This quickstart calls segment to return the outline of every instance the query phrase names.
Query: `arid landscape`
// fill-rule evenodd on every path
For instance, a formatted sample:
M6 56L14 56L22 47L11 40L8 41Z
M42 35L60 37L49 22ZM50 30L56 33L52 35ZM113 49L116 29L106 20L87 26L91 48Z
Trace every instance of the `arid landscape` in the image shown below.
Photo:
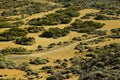
M0 80L120 80L120 0L85 0L87 1L81 0L4 0L0 0Z

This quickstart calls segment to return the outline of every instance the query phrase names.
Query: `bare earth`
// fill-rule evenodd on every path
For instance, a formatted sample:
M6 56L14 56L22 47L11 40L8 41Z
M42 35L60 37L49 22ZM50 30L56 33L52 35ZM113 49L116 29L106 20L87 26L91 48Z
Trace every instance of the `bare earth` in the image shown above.
M80 41L72 43L69 45L58 48L56 48L51 50L47 50L42 52L36 52L32 54L26 55L10 55L6 56L7 59L12 60L13 60L20 63L24 61L28 61L31 58L39 57L46 58L50 59L51 62L57 59L66 59L64 58L68 59L75 56L84 56L86 52L82 53L75 54L75 52L74 48L79 42ZM61 42L65 41L69 41L74 37L81 37L82 34L80 33L72 32L67 36L56 39L50 38L42 38L38 36L42 33L41 32L39 33L31 33L26 36L31 36L35 38L36 39L36 43L34 45L30 46L24 46L15 44L13 41L5 42L0 42L0 49L2 49L8 47L24 47L31 50L31 49L34 50L36 49L38 45L43 45L41 46L45 47L51 43L57 43L61 41ZM46 29L51 28L60 27L58 28L63 28L70 25L71 23L75 21L75 19L78 19L83 16L87 13L95 12L99 12L99 10L91 9L87 9L79 11L80 12L80 16L78 17L73 18L71 22L68 24L62 24L54 26L44 26ZM104 30L108 30L108 33L111 29L115 28L119 28L120 26L120 20L104 20L106 21L98 20L93 20L96 21L101 22L107 24L102 28L100 29ZM1 68L0 73L9 75L6 77L9 78L16 77L18 78L23 77L23 76L25 73L21 71L17 70L2 69ZM29 20L33 18L42 17L46 15L54 12L60 9L56 9L52 11L39 13L28 17L23 20L23 21L27 22ZM118 39L112 40L114 39L110 39L110 41L106 41L103 43L96 44L94 45L89 45L92 46L101 46L115 42L119 42L120 44L120 40ZM42 80L46 80L45 77L49 75L44 74L46 73L41 73L41 75L46 76L41 79ZM78 78L78 76L76 76L74 77L68 80L77 80ZM99 37L95 37L95 38L84 40L82 41L90 41L90 40L98 38ZM28 27L28 25L24 25L20 27L23 27L21 28ZM0 29L0 33L1 32L8 29ZM49 65L53 65L53 63L49 63ZM32 66L37 69L39 66L38 67ZM37 1L39 0L35 0Z

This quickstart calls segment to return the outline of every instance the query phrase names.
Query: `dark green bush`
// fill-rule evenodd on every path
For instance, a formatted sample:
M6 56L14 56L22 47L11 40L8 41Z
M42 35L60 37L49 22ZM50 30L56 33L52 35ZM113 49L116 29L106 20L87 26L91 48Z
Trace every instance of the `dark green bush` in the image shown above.
M114 17L102 15L98 15L93 19L100 20L115 20L120 19L118 17Z
M7 27L7 26L9 23L5 21L0 21L0 28L4 28Z
M40 45L38 45L37 50L40 50L38 51L43 50L43 47Z
M55 4L56 5L52 5L48 3L35 2L37 1L33 2L35 1L23 0L6 0L8 1L5 0L4 1L0 1L1 5L0 3L0 8L5 10L0 14L5 17L9 16L22 15L27 14L28 15L32 15L33 14L42 12L51 10L57 7L59 7L59 6ZM11 3L8 3L9 2ZM3 4L5 5L2 5Z
M0 69L6 68L7 66L5 62L4 61L0 61Z
M112 31L110 32L115 33L120 33L120 28L115 28L110 30Z
M44 31L44 27L38 27L32 26L34 27L28 27L27 29L29 33L36 33L40 31Z
M68 15L72 17L77 17L81 14L79 12L73 9L68 8L70 9L61 9L55 12Z
M7 30L2 33L0 33L0 41L10 41L15 39L19 37L27 35L28 31L24 29L20 28L12 28L8 30Z
M26 45L33 45L35 42L35 38L33 37L25 37L27 36L16 39L15 43L17 44Z
M13 22L6 25L8 26L5 27L10 28L14 28L22 26L24 23L23 21L15 21L17 22Z
M69 27L71 30L76 31L82 33L90 33L96 30L97 29L101 28L105 25L102 23L91 21L82 21L77 19L76 21L71 24L71 27Z
M34 60L30 60L30 64L38 65L43 64L45 64L49 62L49 60L48 59L36 58Z
M79 79L77 80L106 80L104 79L109 80L118 80L119 78L120 68L119 64L120 66L120 53L119 48L120 50L120 44L118 43L112 43L112 44L99 47L97 47L93 50L88 52L91 52L85 55L87 56L83 57L79 57L81 56L71 58L70 60L72 64L70 67L66 68L63 70L59 72L63 77L65 73L66 74L72 73L74 75L80 75ZM54 76L53 75L49 77L48 80L57 80L57 78L61 79L59 78L61 77L56 77ZM57 74L56 72L55 74Z
M120 33L114 33L109 36L111 38L120 38Z
M45 70L50 70L54 68L51 66L44 66L40 69Z
M59 13L51 13L51 14L44 16L46 17L41 18L37 18L31 19L28 23L28 24L33 25L39 26L52 25L62 24L66 24L70 22L72 19L71 17L65 14Z
M29 54L33 52L31 51L21 47L13 48L7 47L9 48L7 48L0 50L0 53L4 55L13 54Z
M65 36L70 33L69 32L67 29L54 28L51 28L43 32L41 36L43 37L52 38L56 38Z

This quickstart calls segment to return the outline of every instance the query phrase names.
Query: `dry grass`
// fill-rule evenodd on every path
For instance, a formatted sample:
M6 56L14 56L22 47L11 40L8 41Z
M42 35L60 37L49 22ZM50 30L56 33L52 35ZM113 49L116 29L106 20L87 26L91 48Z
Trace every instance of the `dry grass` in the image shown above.
M5 57L11 60L15 60L17 62L21 62L19 63L26 61L27 61L31 58L40 57L44 58L48 58L50 61L51 62L45 65L54 65L53 61L57 59L66 59L64 58L68 59L75 56L84 56L87 52L75 54L75 52L74 47L80 42L74 42L76 43L71 43L70 45L54 49L50 50L48 50L41 52L37 52L33 54L27 55L10 55ZM51 43L57 43L61 41L61 42L65 41L69 41L74 37L79 37L83 34L80 33L72 32L67 36L56 39L50 38L41 38L38 36L42 33L41 32L39 33L30 33L26 36L31 36L35 38L36 39L36 43L34 45L30 46L25 46L14 44L12 41L8 42L0 42L0 49L7 47L24 47L28 49L34 49L34 50L36 49L38 45L43 45L41 46L45 47ZM71 22L68 24L62 24L54 26L45 26L46 29L51 28L57 27L62 28L63 28L70 25L71 23L75 21L75 19L78 19L83 16L87 13L96 12L100 11L99 10L91 9L86 9L84 10L78 11L82 14L78 17L73 18ZM120 20L104 20L106 21L98 20L93 20L96 21L101 22L107 24L102 28L100 29L102 30L106 30L110 31L112 28L116 28L120 27ZM8 76L8 78L15 77L23 77L24 73L25 72L15 70L11 70L5 69L4 70L0 70L0 73L5 74L9 75ZM26 22L31 19L34 18L41 17L54 12L59 9L56 9L52 11L39 13L28 17L23 20ZM102 43L91 45L89 46L101 46L115 42L119 42L120 44L120 40L118 39L112 40L114 39L110 39L110 41L106 41ZM44 77L40 80L46 80L46 77L50 75L47 75L47 74L43 72L44 73L40 73L42 77L43 75ZM32 66L34 65L30 66L35 70L36 70L42 67L41 65L39 66ZM77 80L78 78L78 76L73 76L73 77L68 80ZM20 27L23 27L21 28L28 27L28 25L24 25ZM7 29L0 29L0 33L1 32L5 30ZM40 0L36 0L34 1L38 1Z
M24 77L25 73L25 72L19 70L11 69L0 69L0 75L3 75L5 77L2 78L8 78L6 79L14 78L18 79L22 77ZM4 75L8 75L6 76Z

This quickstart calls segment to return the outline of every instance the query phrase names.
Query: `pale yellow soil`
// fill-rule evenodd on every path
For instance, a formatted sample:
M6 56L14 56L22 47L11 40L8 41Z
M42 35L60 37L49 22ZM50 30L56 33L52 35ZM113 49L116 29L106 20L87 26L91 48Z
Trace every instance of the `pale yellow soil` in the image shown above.
M88 45L93 47L98 46L103 46L113 43L120 43L120 39L111 39L109 40L104 41L106 42L101 42L98 44Z
M105 23L106 25L102 28L100 29L103 30L108 30L108 31L114 28L120 28L120 20L108 20L104 21L99 21Z
M6 30L10 29L8 28L1 28L0 31L0 33L5 31Z
M3 77L8 79L13 78L17 78L18 79L24 77L25 73L25 72L19 70L11 69L0 69L0 75L1 75L5 76ZM7 76L4 75L8 74L7 75Z
M71 45L60 47L61 48L56 48L49 50L48 50L41 52L36 52L32 54L26 55L10 55L6 56L7 59L16 61L17 62L22 62L27 61L31 58L40 57L44 58L48 58L50 61L51 62L45 65L54 65L53 62L54 60L59 59L66 59L64 58L68 59L75 56L83 56L88 52L80 53L76 53L75 55L75 51L74 48L79 42L80 41L69 44ZM39 33L30 33L26 36L30 36L35 38L36 39L36 43L34 45L30 46L26 46L18 45L14 43L12 42L14 41L6 42L0 42L0 49L7 47L20 47L20 46L24 47L28 49L32 49L32 50L36 49L38 45L43 45L41 46L45 47L49 44L54 42L55 43L66 41L70 41L73 37L79 37L83 34L80 33L72 32L67 36L56 39L50 38L42 38L38 36L42 33L41 32ZM71 22L68 24L63 24L52 26L45 26L46 29L51 28L57 27L62 28L63 28L70 25L71 23L75 21L75 19L78 19L83 16L87 13L96 12L100 11L99 10L89 9L84 9L86 10L81 10L80 13L81 13L79 17L77 17L73 18ZM112 28L116 28L120 27L120 20L111 20L107 21L109 20L102 21L98 20L93 20L96 21L101 22L107 24L102 28L100 29L104 30L108 30L108 31L112 29ZM31 19L33 18L42 17L46 15L54 12L59 9L55 9L55 10L47 12L39 13L28 17L23 20L26 22ZM91 45L89 46L101 46L115 42L119 42L120 44L120 40L118 39L112 40L114 39L110 39L110 41L106 41L102 43ZM13 73L9 74L10 76L14 77L14 72L15 72L17 76L18 74L19 73L20 73L19 75L20 76L22 77L22 75L20 75L21 74L25 74L22 72L17 71L19 72L17 73L16 71L12 70L13 71L7 70L0 70L0 73L4 73L4 71L8 72L12 72ZM32 65L31 67L36 70L42 67L41 65L39 66L34 66ZM41 73L42 76L46 76L41 79L42 80L46 80L45 77L48 76L46 73ZM77 80L78 78L78 76L75 76L69 79L70 80ZM86 42L94 39L97 39L97 37L94 38L86 40L82 40ZM21 28L28 27L28 25L24 25L20 27L23 27ZM0 32L4 31L4 29L0 29Z

